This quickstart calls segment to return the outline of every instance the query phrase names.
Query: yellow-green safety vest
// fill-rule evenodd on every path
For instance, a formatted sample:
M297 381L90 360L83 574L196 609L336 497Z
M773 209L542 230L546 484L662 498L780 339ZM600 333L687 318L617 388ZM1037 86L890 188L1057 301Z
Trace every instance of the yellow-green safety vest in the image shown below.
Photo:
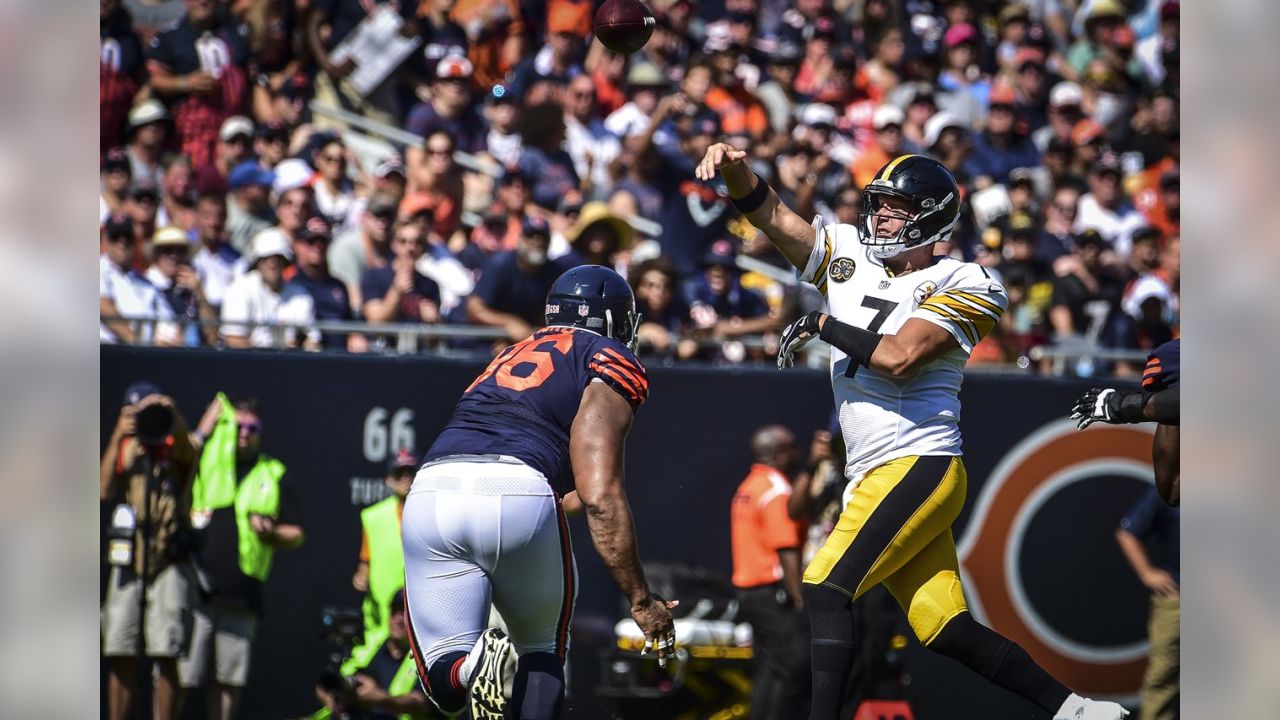
M361 520L369 550L369 589L363 604L366 635L375 630L385 630L388 624L389 605L395 594L404 587L405 570L398 512L399 499L394 495L365 508L361 513Z
M207 512L234 506L237 524L238 546L238 564L243 574L265 582L271 568L274 548L262 541L252 529L249 518L252 513L276 518L280 505L280 481L286 470L284 463L260 453L258 461L241 482L237 483L236 462L236 447L238 428L233 407L222 392L217 397L223 407L213 431L209 435L201 454L198 473L193 484L192 513Z
M407 653L396 674L387 688L387 693L392 696L406 695L414 689L418 679L416 664L411 653ZM411 720L424 717L430 718L438 716L429 705L427 716L415 716L407 714L399 714L399 720ZM332 716L328 708L322 708L311 716L315 720L327 720ZM360 665L350 672L343 670L343 675L349 677L373 659L371 654L364 664Z

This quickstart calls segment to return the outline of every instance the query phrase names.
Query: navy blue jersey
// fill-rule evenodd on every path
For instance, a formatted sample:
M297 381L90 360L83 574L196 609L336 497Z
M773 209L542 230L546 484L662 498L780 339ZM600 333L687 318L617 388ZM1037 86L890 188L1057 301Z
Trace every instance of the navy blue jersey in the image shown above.
M1180 380L1180 338L1164 343L1151 352L1143 374L1142 385L1144 391L1149 392L1161 391L1178 384Z
M626 346L616 340L576 328L553 326L536 331L530 338L504 349L465 391L448 425L425 456L426 462L452 455L500 454L517 458L545 475L559 494L573 489L569 462L569 433L586 386L597 379L609 385L637 409L648 396L648 377L642 364Z

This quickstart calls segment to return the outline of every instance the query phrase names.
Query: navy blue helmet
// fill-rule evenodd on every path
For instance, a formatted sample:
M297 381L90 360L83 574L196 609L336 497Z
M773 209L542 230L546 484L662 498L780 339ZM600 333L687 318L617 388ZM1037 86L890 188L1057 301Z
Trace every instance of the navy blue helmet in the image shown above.
M636 346L639 317L635 310L635 299L629 284L615 271L599 265L583 265L568 270L555 281L548 294L545 312L547 325L579 327L612 338L626 345L634 352Z

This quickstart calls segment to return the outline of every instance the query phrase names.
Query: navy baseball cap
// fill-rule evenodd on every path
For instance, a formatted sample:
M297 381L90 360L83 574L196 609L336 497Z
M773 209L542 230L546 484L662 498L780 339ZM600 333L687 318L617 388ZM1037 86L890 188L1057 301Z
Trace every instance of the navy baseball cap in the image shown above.
M130 385L125 392L123 400L123 405L133 405L139 402L144 398L153 394L162 394L161 388L157 385L149 381L139 381Z
M103 158L101 165L102 172L109 173L113 171L122 170L128 172L131 170L131 164L129 159L125 152L122 148L113 148L108 151Z
M721 266L731 268L736 268L735 258L737 253L734 250L733 243L727 239L720 239L713 242L707 253L703 256L703 265L707 267L716 266Z
M505 167L503 172L499 179L499 185L502 186L508 185L518 180L526 185L530 182L528 178L518 166L510 165Z
M693 117L689 132L690 135L710 135L715 136L720 134L721 128L720 118L715 112L704 108L696 113Z
M409 449L403 448L395 452L388 462L388 473L392 473L404 468L416 468L419 464L417 457Z
M550 231L549 226L545 219L532 215L526 215L522 221L522 233L526 236L540 235L550 237Z
M134 235L134 230L132 220L126 215L122 213L115 213L108 218L104 225L104 229L105 235L108 239L121 237L132 239Z
M241 163L231 170L227 180L230 190L236 190L255 185L269 187L273 185L275 177L272 172L260 166L257 161L250 160Z

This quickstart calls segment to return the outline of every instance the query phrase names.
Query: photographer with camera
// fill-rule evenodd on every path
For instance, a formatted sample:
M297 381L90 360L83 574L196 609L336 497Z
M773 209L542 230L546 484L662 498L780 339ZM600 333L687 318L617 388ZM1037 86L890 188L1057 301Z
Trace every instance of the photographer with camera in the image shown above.
M213 585L212 597L196 606L190 650L178 664L182 688L207 687L205 718L227 720L235 716L239 695L248 678L252 645L264 605L264 585L272 567L274 551L298 548L304 543L304 532L298 520L297 501L285 476L285 464L260 451L263 423L255 400L244 396L233 400L219 392L207 410L195 434L200 447L198 473L192 487L192 525L201 535L202 557Z
M419 686L416 666L410 651L408 628L404 610L404 591L400 590L392 598L389 605L388 632L385 642L374 646L365 645L366 653L353 652L351 659L359 664L348 677L338 673L332 663L316 684L316 696L326 706L312 717L318 720L337 718L343 720L388 720L430 717L441 717ZM353 631L358 629L358 624L353 623Z
M189 522L192 474L197 456L185 421L172 400L151 382L136 382L127 389L118 421L100 462L100 501L115 503L108 532L108 559L111 569L101 621L103 653L108 663L108 717L114 720L130 717L133 703L154 675L141 666L147 657L155 664L152 717L167 720L177 717L178 699L177 657L184 652L190 637L189 617L194 603L194 576L190 566L191 530Z

